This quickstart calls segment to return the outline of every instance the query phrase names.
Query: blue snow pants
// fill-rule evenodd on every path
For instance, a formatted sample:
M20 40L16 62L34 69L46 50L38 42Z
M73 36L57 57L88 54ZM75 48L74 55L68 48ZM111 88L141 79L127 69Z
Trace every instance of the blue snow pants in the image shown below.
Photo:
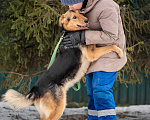
M114 101L113 92L112 88L117 75L117 72L108 72L98 71L100 72L95 72L87 74L86 77L87 94L89 98L88 109L88 120L116 120L115 102Z

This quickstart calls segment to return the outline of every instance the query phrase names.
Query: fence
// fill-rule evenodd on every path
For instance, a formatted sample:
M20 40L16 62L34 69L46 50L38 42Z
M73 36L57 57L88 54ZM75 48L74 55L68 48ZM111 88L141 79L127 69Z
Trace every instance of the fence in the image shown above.
M124 84L120 84L120 82L115 82L114 87L118 89L114 90L114 96L116 104L117 105L123 105L128 104L132 105L135 104L133 105L140 104L150 104L150 80L147 80L150 78L144 78L143 76L143 80L142 84L137 83L132 85L130 83L127 88ZM78 92L74 91L71 87L69 90L67 94L67 101L70 102L79 102L77 103L84 102L88 102L88 98L86 92L86 87L84 83L81 83L81 88ZM0 96L6 92L6 91L7 90L4 89L0 90ZM4 78L0 76L0 81L2 81L6 78ZM32 84L32 86L33 86L35 82L38 78L36 78Z

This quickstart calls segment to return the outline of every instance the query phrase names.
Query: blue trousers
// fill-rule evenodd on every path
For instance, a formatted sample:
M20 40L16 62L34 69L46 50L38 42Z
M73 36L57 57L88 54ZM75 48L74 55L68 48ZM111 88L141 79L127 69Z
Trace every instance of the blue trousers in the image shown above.
M117 75L117 72L108 72L98 71L100 72L95 72L87 74L86 77L87 94L89 98L88 109L88 120L116 120L115 102L114 101L113 92L112 88Z

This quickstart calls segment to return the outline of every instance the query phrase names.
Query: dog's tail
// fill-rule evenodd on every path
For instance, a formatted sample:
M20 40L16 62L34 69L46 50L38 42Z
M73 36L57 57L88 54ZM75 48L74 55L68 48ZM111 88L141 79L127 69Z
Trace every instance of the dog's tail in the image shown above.
M34 102L33 97L34 96L33 93L31 97L31 93L30 93L26 95L24 95L12 89L9 89L3 96L2 101L3 101L7 102L13 106L18 109L26 107L30 105Z

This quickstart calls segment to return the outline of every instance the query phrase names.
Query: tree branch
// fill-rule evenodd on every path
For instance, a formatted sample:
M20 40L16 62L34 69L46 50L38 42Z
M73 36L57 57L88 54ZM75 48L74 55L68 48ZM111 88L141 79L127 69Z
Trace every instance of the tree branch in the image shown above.
M41 73L45 72L47 70L42 70L44 71L40 71L31 75L28 74L24 75L19 73L13 72L6 72L2 71L2 73L13 74L18 75L24 77L31 77L36 76Z

